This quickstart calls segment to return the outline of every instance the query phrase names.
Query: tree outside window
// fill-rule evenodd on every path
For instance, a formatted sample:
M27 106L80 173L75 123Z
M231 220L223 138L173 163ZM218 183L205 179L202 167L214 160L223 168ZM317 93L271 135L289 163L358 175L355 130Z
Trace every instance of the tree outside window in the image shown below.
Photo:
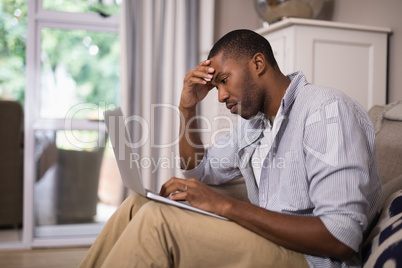
M27 0L1 0L0 3L0 99L7 99L16 100L24 104L25 88L25 72L26 58L25 54L26 48L27 18Z

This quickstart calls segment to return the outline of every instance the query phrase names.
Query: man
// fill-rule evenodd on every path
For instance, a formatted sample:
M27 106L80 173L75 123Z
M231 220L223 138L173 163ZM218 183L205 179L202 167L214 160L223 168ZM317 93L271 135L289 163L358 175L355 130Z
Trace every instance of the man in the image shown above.
M183 175L189 179L172 178L163 185L160 194L175 200L185 200L195 207L223 216L232 221L226 221L150 201L135 195L127 199L109 221L90 250L82 266L195 267L339 267L360 265L360 251L363 235L378 212L380 189L375 153L374 134L370 120L361 106L338 91L308 84L303 74L299 72L286 76L282 74L275 60L269 42L261 36L249 30L237 30L227 34L214 45L208 58L186 74L179 107L182 114L182 124L185 134L179 144L180 154L183 159ZM245 118L232 133L220 139L215 147L204 149L197 128L195 117L197 105L215 86L218 90L219 101L224 102L229 110ZM251 204L217 194L205 184L218 185L244 176Z

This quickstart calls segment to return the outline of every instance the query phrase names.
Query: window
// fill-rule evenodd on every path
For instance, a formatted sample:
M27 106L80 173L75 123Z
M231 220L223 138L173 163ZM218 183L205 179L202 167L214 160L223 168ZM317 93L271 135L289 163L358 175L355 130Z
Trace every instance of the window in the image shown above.
M117 33L82 30L83 29L63 29L44 27L40 30L41 40L41 48L40 53L41 69L40 92L40 118L57 118L61 119L73 116L69 111L72 107L82 103L97 105L101 103L115 104L119 104L119 42ZM74 115L76 119L87 119L90 115L90 111L86 109Z
M118 106L120 102L119 61L120 49L118 31L118 18L120 1L106 0L101 1L53 0L33 0L28 3L29 16L27 50L27 68L25 130L25 181L24 220L23 243L30 247L76 245L90 245L101 230L105 222L121 201L121 193L122 187L113 153L108 146L108 137L101 113L112 106Z
M0 0L0 100L10 100L17 101L24 106L25 92L25 59L27 16L27 9L26 0ZM21 135L15 136L15 144L19 144L18 149L14 146L5 149L3 145L1 149L0 179L1 195L0 212L0 248L4 248L9 243L13 244L17 241L21 241L23 208L22 204L23 200L23 171L22 132ZM16 123L8 126L2 120L1 131L2 133L10 130L15 135L17 126L18 128L17 118L22 119L17 116L12 120ZM3 144L11 142L3 139ZM6 102L2 102L1 105L8 106ZM2 118L7 119L3 114ZM6 134L4 137L10 136Z
M0 0L0 99L14 100L18 101L22 104L24 103L25 83L25 55L27 23L27 0Z

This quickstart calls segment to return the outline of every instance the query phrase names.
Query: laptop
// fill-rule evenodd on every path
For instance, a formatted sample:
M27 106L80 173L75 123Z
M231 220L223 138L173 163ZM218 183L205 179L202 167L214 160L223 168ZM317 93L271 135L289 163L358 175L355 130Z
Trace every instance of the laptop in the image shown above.
M194 207L186 203L169 199L149 190L144 188L138 160L134 162L131 158L134 154L133 148L130 145L132 144L130 135L126 125L124 117L120 107L117 107L116 109L104 111L104 115L105 121L108 132L120 173L124 186L138 194L153 200L193 211L221 219L228 220L227 218L202 210Z

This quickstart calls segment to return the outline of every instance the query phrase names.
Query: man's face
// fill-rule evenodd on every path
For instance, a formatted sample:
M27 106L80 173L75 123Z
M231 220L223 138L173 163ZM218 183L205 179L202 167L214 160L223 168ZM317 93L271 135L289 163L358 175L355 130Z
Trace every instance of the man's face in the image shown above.
M264 92L257 84L251 74L250 69L249 62L245 62L237 61L231 58L224 59L221 52L219 54L211 59L211 65L215 70L214 76L211 82L218 90L218 98L219 102L226 103L227 108L229 109L231 113L238 114L243 118L248 119L256 115L263 107L265 97Z

